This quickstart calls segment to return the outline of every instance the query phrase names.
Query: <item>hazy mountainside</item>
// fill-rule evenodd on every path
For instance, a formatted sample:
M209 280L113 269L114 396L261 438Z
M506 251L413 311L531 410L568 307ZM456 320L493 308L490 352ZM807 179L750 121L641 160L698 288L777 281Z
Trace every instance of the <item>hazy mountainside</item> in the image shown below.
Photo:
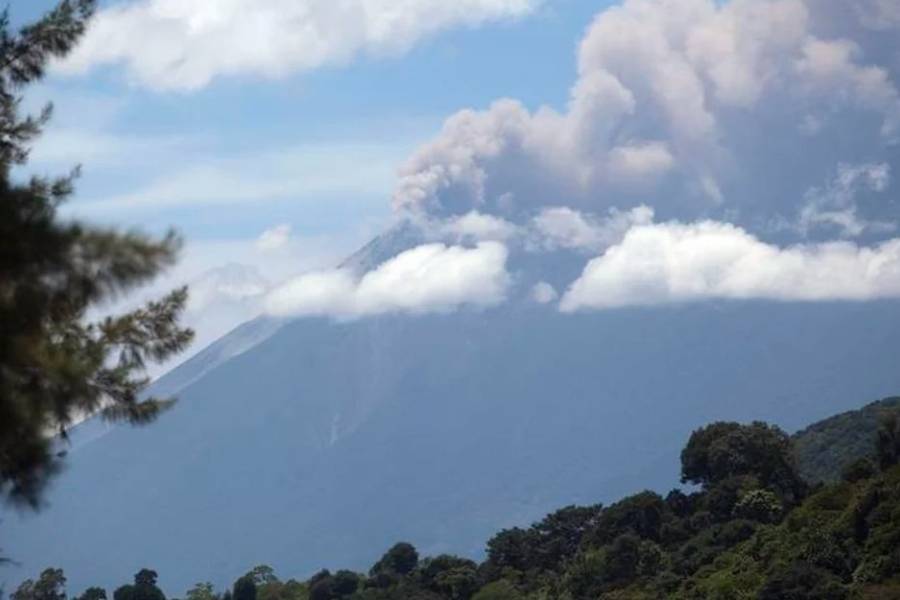
M180 391L231 359L250 350L270 337L284 324L283 320L263 316L252 320L239 326L222 338L212 344L156 382L153 387L153 393L162 397L176 396Z
M900 411L900 398L895 397L872 403L860 409L839 414L811 425L796 433L794 437L794 446L800 471L806 480L812 483L839 481L842 469L855 460L872 455L875 450L876 432L884 416L889 413Z
M22 565L5 569L1 577L11 585L49 564L65 568L74 589L89 584L111 584L150 564L166 574L166 588L180 593L200 574L219 584L260 561L299 574L327 565L366 566L391 542L407 538L428 554L450 551L478 557L485 539L499 527L529 523L556 506L612 500L638 488L669 490L676 482L678 451L691 430L713 419L768 420L792 429L899 388L900 378L891 350L900 342L900 311L895 303L820 305L729 303L664 309L626 310L563 316L548 307L515 305L492 311L416 317L391 317L339 323L317 318L289 322L260 344L212 369L179 392L181 402L151 427L135 430L113 429L72 450L68 470L55 484L48 509L38 515L8 515L3 522L4 549ZM202 360L190 362L159 384L192 380L189 370L208 366Z
M900 389L893 349L900 345L900 311L896 302L791 304L763 302L700 303L684 306L562 314L554 306L513 299L497 309L432 315L375 317L343 322L322 318L287 320L258 319L241 326L159 381L153 393L178 395L181 402L150 427L134 430L90 422L81 425L68 455L68 470L57 481L41 514L7 514L2 523L3 550L20 564L0 570L0 583L11 585L49 564L65 568L73 588L118 582L147 565L165 573L167 590L181 593L200 574L219 585L261 561L293 573L310 573L324 565L365 566L397 538L412 541L424 552L481 556L484 540L498 528L529 523L557 506L613 500L636 489L668 490L677 483L677 454L690 431L712 420L767 420L791 430ZM558 285L583 265L583 256L518 254L509 259L518 284L512 295L524 298L536 277ZM348 259L344 266L363 272L419 240L417 231L399 226Z
M883 418L878 426L876 448L837 482L812 487L802 481L795 457L795 440L776 427L758 422L744 424L717 422L694 430L681 453L681 476L695 487L662 494L644 490L607 505L564 506L526 528L514 527L497 532L485 542L486 556L482 563L450 554L423 556L408 542L395 543L367 572L357 567L280 580L271 566L260 564L237 577L231 589L200 583L185 591L187 600L651 600L666 598L693 600L756 598L760 600L900 599L900 421ZM131 585L122 580L112 595L117 600L165 600L166 572L141 569ZM13 594L13 600L65 599L66 579L63 570L47 568L36 581L24 581ZM864 419L845 419L834 439L854 438L870 427ZM76 600L101 600L105 591L93 586ZM828 419L809 428L819 429L835 419ZM207 573L198 570L195 579L203 582ZM872 413L872 405L856 413Z

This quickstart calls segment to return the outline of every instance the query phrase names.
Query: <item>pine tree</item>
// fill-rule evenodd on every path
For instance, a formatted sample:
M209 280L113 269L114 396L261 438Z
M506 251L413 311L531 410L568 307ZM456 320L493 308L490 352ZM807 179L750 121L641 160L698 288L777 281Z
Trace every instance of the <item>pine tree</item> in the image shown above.
M188 298L186 289L178 289L138 310L90 324L86 319L89 310L151 280L175 260L181 240L173 231L159 239L136 232L123 232L65 220L58 213L59 206L71 196L78 171L57 179L32 177L29 181L15 174L27 161L29 147L51 115L50 105L37 116L20 115L23 89L42 78L50 58L65 56L82 35L95 8L95 0L63 0L39 21L13 32L7 12L0 14L0 495L38 508L45 483L58 469L63 457L55 451L53 435L64 436L76 419L101 411L106 418L138 424L150 422L171 400L142 397L149 382L144 372L147 361L162 361L188 346L193 334L177 322Z

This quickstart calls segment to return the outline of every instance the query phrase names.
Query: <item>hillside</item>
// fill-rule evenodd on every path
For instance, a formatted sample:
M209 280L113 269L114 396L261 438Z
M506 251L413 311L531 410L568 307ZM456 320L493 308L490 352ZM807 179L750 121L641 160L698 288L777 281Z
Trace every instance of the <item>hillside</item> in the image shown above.
M900 411L900 398L889 398L870 404L860 409L842 413L818 422L794 434L794 445L800 471L805 479L811 483L839 481L842 469L854 461L872 454L875 450L875 434L882 419L887 413Z
M148 428L96 428L68 453L68 467L50 491L47 508L37 515L10 513L3 515L4 552L19 563L2 569L0 580L8 589L50 563L65 569L75 590L94 583L111 587L149 563L165 575L165 591L180 594L201 573L219 587L257 563L271 561L277 570L306 576L329 564L363 570L395 539L406 539L428 554L452 553L476 560L483 558L484 540L500 528L529 524L557 506L613 501L638 488L666 492L677 484L677 455L689 432L712 419L775 422L788 431L900 389L900 377L891 349L900 344L900 313L894 303L805 306L748 302L563 315L548 307L524 304L495 311L412 317L388 317L340 323L320 318L290 321L242 353L228 357L233 341L227 338L159 383L181 389L177 406ZM235 332L237 348L246 349L247 327Z
M218 595L211 584L198 584L187 592L187 600L564 600L675 598L683 600L753 598L772 600L813 598L831 600L900 598L900 428L886 429L893 441L870 458L882 467L812 491L802 483L794 462L792 440L779 429L763 424L716 423L693 432L681 455L681 476L700 487L694 492L671 491L665 496L647 490L609 505L570 506L554 512L528 528L505 529L488 540L485 560L481 563L449 554L421 558L413 545L398 542L364 574L353 570L321 571L307 580L280 581L271 567L258 566L234 582L233 590ZM165 600L156 571L141 570L133 585L116 588L115 600ZM63 573L52 569L45 571L36 587L26 581L12 600L40 600L34 589L60 589L64 584ZM207 575L198 568L195 579L202 582Z

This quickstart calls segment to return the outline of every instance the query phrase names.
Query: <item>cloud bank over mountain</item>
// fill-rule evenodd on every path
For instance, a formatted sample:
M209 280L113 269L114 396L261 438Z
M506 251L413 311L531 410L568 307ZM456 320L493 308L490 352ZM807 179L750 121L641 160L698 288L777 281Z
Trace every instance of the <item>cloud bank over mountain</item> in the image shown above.
M790 301L840 300L865 300L900 297L900 240L894 239L873 247L861 247L849 242L791 246L784 248L762 242L742 229L729 224L708 221L691 224L669 223L640 226L631 229L620 244L611 247L601 256L590 262L562 299L560 306L563 311L684 302L711 299L760 299Z
M405 52L423 39L447 29L525 16L537 9L541 0L403 0L234 0L211 2L204 0L141 0L102 9L81 45L57 67L64 73L80 74L102 65L123 65L133 83L159 90L197 90L220 76L250 75L274 78L326 66L347 64L361 55L397 55Z
M467 305L479 307L494 306L504 301L510 278L506 270L507 248L498 242L482 242L473 248L428 243L406 251L359 278L347 269L312 272L293 279L272 292L266 300L268 313L279 316L317 316L324 315L348 318L389 313L409 313L418 314L449 311Z

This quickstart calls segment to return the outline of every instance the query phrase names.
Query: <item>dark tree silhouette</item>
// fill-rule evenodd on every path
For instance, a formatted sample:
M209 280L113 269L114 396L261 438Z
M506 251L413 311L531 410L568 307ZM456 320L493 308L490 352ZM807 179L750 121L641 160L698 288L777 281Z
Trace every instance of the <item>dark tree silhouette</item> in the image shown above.
M748 425L718 422L702 428L693 433L681 454L682 472L682 481L703 485L708 488L741 477L755 477L761 486L776 491L791 502L803 496L806 487L796 469L790 437L777 427L759 422Z
M405 575L412 571L418 565L419 557L418 553L414 547L408 543L402 542L395 545L372 567L371 572L373 576L378 574L401 575Z
M900 462L900 420L897 413L892 412L883 417L877 434L876 443L876 449L878 460L882 469L886 469Z
M256 600L257 596L257 585L252 575L245 575L237 580L234 584L232 594L234 600Z
M102 588L98 587L90 587L83 592L80 596L77 596L76 600L107 600L107 595L106 591Z
M56 212L72 193L77 171L56 179L33 178L23 181L12 172L27 161L29 147L51 115L50 105L37 116L19 115L23 89L41 78L49 60L69 52L85 30L96 0L63 0L40 20L13 32L7 12L0 16L0 247L0 494L38 507L44 483L59 469L61 454L48 434L55 432L64 438L73 421L102 410L107 418L139 424L150 421L171 402L166 399L146 399L141 396L149 381L143 372L147 361L161 361L185 348L193 334L177 324L188 295L182 288L138 310L94 323L84 321L89 309L149 281L174 261L181 242L173 232L158 240L133 231L127 233L64 220Z
M49 568L42 572L37 581L29 580L24 581L10 597L13 600L66 600L66 594L65 589L66 577L61 569Z

